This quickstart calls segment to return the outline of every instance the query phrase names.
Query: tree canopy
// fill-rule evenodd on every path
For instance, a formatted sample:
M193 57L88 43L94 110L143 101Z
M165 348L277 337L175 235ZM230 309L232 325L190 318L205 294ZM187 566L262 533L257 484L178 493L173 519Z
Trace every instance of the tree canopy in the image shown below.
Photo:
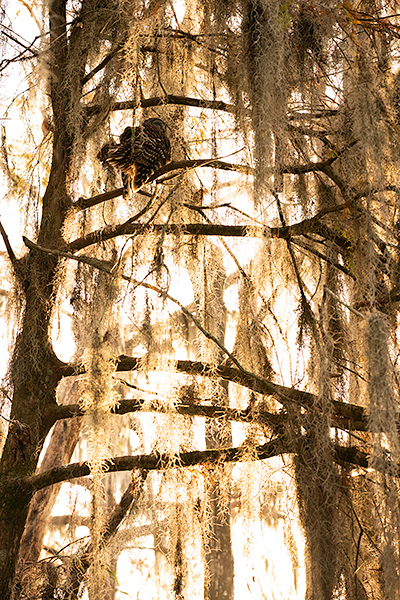
M0 76L2 107L0 230L3 268L0 311L9 337L9 366L2 385L0 432L0 595L1 599L150 598L233 600L234 596L359 600L400 598L399 304L400 300L399 200L400 102L400 15L397 1L247 0L53 0L21 1L2 6ZM154 168L134 191L109 156L122 153L120 143L125 143L123 161L130 161L151 160ZM149 118L160 119L170 144L145 146L139 125ZM127 573L127 588L119 581Z

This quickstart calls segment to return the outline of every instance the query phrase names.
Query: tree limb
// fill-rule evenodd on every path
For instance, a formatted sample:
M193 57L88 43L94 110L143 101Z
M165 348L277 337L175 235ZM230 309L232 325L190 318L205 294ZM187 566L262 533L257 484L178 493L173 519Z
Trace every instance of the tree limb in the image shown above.
M75 202L73 204L73 208L76 210L83 210L91 207L96 205L100 203L123 195L124 190L125 189L121 187L114 190L97 195L89 198L81 197ZM144 196L151 197L154 195L144 190L140 190L136 193Z
M286 399L306 408L315 408L318 403L318 397L311 393L296 389L283 386L270 382L267 390L261 383L266 380L245 375L242 371L232 366L224 365L218 366L197 361L183 360L177 360L171 364L178 372L202 376L214 379L223 379L235 383L260 394L275 397L278 401L282 395ZM368 430L368 418L363 407L348 403L337 401L332 401L333 413L333 425L349 430L353 429L363 431ZM117 360L117 372L125 372L139 370L143 359L122 355ZM61 374L65 377L81 374L85 371L66 364ZM71 416L68 410L70 406L55 407L56 418L67 418ZM227 418L233 418L234 413L245 420L245 414L254 415L246 409L242 411L233 411ZM115 410L116 414L123 414L123 402ZM204 416L217 416L213 413ZM212 410L216 407L207 407ZM200 406L198 410L204 410ZM196 407L190 408L195 411ZM272 425L272 419L269 424Z
M220 419L224 419L246 423L253 422L259 423L277 429L281 429L286 419L284 414L275 414L257 407L255 411L250 407L244 410L234 409L225 406L212 404L200 404L201 400L197 402L187 402L183 399L182 401L177 403L171 408L164 407L157 402L150 402L146 399L125 399L120 401L118 405L111 409L111 414L123 415L133 412L152 412L184 415ZM86 414L79 404L72 405L57 405L51 412L52 417L56 420L71 418Z
M156 223L150 223L148 227L142 223L135 223L132 219L128 219L125 223L114 225L109 225L99 230L94 231L73 241L65 247L67 251L74 253L87 247L94 244L114 238L121 235L130 235L148 229L155 233L163 233L167 235L196 235L240 237L264 237L268 237L269 228L256 228L244 226L232 226L209 224L193 223L184 225L172 223L168 225Z
M146 470L163 470L167 469L224 462L234 462L250 460L261 460L293 451L285 436L280 436L267 443L253 447L243 446L212 450L195 451L172 454L158 454L115 457L106 462L107 472L130 471L137 468ZM77 478L90 475L90 467L88 462L84 461L53 468L43 473L20 479L18 484L27 493L35 492L47 486Z
M221 463L262 460L277 456L296 453L298 446L306 441L306 436L290 439L283 434L266 443L255 446L243 446L209 450L185 452L172 454L158 454L115 457L106 462L107 472L116 472L140 469L147 471L172 469L198 465L209 465ZM90 475L90 467L87 461L53 468L43 473L20 479L18 485L27 493L33 493L48 486L73 479ZM335 460L341 464L345 463L365 468L369 467L368 454L355 447L348 446L344 447L333 443L333 451ZM400 466L394 466L394 473L396 477L400 477ZM380 468L384 469L388 467L383 463Z
M200 404L203 399L196 403L185 402L184 399L169 409L156 402L150 402L146 399L124 399L111 410L111 414L121 415L133 412L152 412L190 416L224 419L245 423L257 423L262 426L269 427L278 434L287 423L287 413L272 413L257 405L255 409L251 406L245 409L239 410L219 405L205 404ZM368 431L368 419L363 408L356 405L334 401L332 405L331 425L346 431ZM73 405L57 405L48 411L53 421L84 415L84 411L78 403ZM288 392L295 388L286 388ZM300 396L301 391L296 390Z
M153 233L163 232L164 234L181 235L240 237L275 238L287 240L292 237L313 233L334 242L343 253L351 249L351 242L345 237L321 223L314 217L295 224L282 227L265 227L242 225L229 225L196 223L180 224L166 224L151 223L149 227ZM96 243L108 240L121 235L130 235L140 230L146 230L146 224L133 222L135 218L130 218L125 223L114 225L109 225L101 229L92 232L73 241L66 246L66 251L76 252Z
M181 371L195 372L205 376L208 369L208 376L214 376L224 377L223 373L229 373L228 379L246 386L254 391L273 396L285 406L287 402L294 402L306 408L318 406L318 397L308 392L299 391L294 388L287 388L271 382L264 378L244 368L232 353L216 338L205 329L194 315L178 300L156 286L142 281L137 281L123 274L118 275L123 279L134 284L156 292L177 305L205 336L216 344L237 368L224 366L218 368L213 365L206 365L189 361L177 361L176 365L181 365ZM62 251L44 248L23 237L24 243L29 247L45 253L58 255L88 264L114 276L114 270L110 265L91 257L78 257ZM138 366L139 360L126 357L132 366L121 365L122 359L120 361L117 370L130 370ZM358 414L358 420L362 422L362 417ZM348 406L355 406L355 410L359 408L354 405L344 405ZM66 375L65 369L62 374ZM345 414L341 415L346 418Z
M110 110L112 111L127 110L133 110L139 106L142 108L147 108L172 104L175 105L180 105L211 109L212 110L219 110L231 113L235 113L235 106L221 101L213 100L205 100L200 98L196 98L174 95L166 95L164 96L137 100L116 102L111 105ZM102 110L102 105L90 105L85 108L89 117Z
M122 43L117 44L115 48L111 50L107 56L95 67L88 73L83 77L82 81L82 85L84 85L95 75L100 71L120 52L124 45L124 43L120 42ZM100 110L100 105L99 108Z
M102 542L105 543L115 534L119 526L134 503L136 504L143 490L143 486L149 471L143 470L132 473L131 480L120 501L114 508L105 525L101 533ZM70 577L68 580L68 598L76 598L79 590L80 585L83 580L92 560L93 549L92 545L89 541L80 552L72 558L72 565L70 571Z

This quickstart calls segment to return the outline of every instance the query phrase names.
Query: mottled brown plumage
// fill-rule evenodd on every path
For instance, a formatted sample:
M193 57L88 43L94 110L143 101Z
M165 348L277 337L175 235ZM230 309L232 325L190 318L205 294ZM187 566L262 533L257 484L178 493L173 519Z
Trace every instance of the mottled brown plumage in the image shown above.
M104 145L97 157L103 162L116 167L121 171L124 188L124 196L137 191L144 185L157 170L169 162L171 155L171 145L166 133L166 125L160 118L149 118L137 127L126 127L121 136L119 143Z

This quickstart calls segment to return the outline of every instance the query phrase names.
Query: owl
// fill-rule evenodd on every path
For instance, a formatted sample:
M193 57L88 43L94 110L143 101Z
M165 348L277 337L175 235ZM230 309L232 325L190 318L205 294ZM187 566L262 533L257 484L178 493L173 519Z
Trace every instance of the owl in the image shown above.
M113 144L105 144L98 155L101 162L115 166L121 171L125 198L133 192L137 192L149 179L156 171L170 161L171 155L171 145L166 133L166 125L160 118L149 118L137 127L126 127L120 137L119 143Z

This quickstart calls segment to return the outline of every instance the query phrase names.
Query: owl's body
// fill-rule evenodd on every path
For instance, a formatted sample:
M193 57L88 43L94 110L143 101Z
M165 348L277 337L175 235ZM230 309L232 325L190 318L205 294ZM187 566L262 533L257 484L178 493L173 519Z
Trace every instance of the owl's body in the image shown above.
M171 158L171 144L165 132L167 126L160 118L149 118L137 127L126 127L121 136L118 144L107 144L101 150L98 157L101 161L112 165L121 171L124 188L124 196L139 190L157 170L166 164Z

